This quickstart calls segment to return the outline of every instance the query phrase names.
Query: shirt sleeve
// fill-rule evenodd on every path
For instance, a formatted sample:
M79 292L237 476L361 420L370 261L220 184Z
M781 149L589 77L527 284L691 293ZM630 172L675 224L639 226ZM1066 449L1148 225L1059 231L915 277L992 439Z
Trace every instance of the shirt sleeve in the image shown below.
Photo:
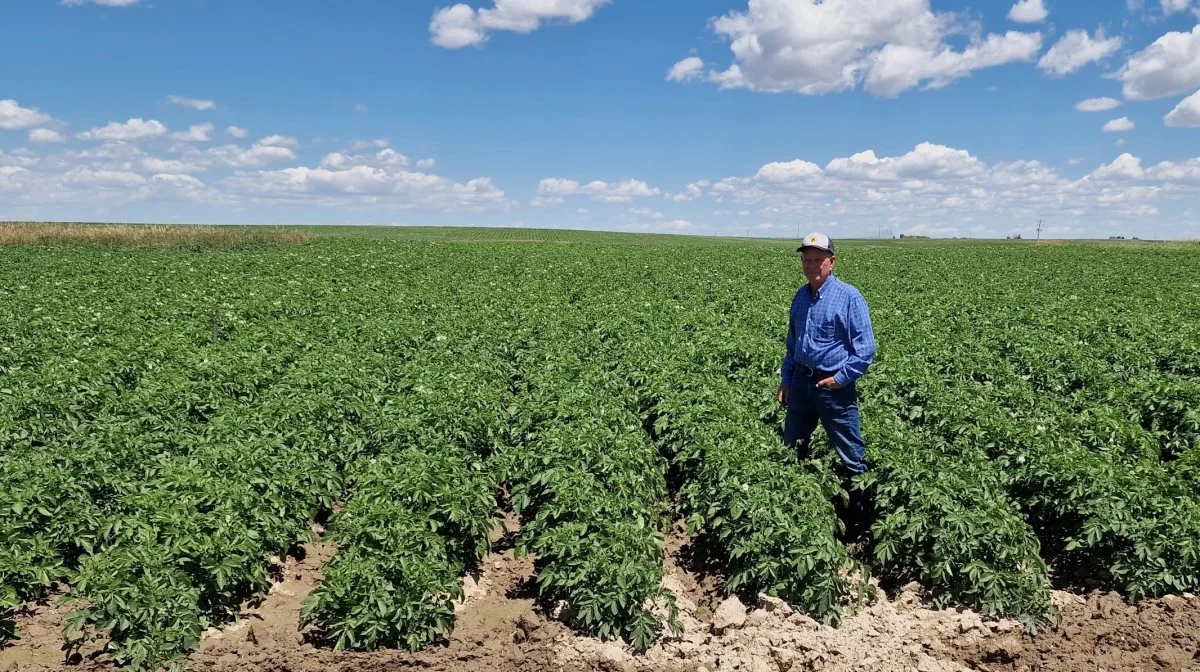
M852 384L865 374L876 354L877 347L866 301L862 296L855 296L850 300L846 323L849 339L849 357L841 369L835 376L835 381L843 386Z
M788 317L788 325L786 335L786 353L781 365L780 374L782 387L788 387L790 384L791 375L795 359L795 324L794 319L796 302L796 298L794 297L789 308Z

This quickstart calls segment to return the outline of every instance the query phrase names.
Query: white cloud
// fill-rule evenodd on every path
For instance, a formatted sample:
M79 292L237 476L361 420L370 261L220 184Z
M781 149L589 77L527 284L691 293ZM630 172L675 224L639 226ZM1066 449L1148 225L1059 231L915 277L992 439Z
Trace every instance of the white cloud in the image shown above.
M112 122L103 127L95 128L77 135L78 138L88 140L121 141L134 141L159 137L167 133L167 126L156 120L144 120L140 118L131 118L126 123Z
M380 149L389 147L391 143L387 138L379 138L372 140L362 140L356 141L351 144L351 149L358 151L373 148L378 148Z
M649 208L630 208L629 213L639 217L646 217L654 219L661 219L664 217L663 213Z
M679 202L691 201L700 197L703 193L703 189L711 186L710 180L701 180L688 184L684 191L673 195L669 197L672 201Z
M362 103L357 103L352 108L354 112L359 113L364 113L368 111L368 106Z
M1127 154L1079 179L1067 179L1040 162L1027 160L988 163L961 149L922 142L907 153L885 157L868 148L849 156L831 158L820 172L795 181L773 181L759 178L770 170L721 179L711 189L715 200L726 205L724 213L750 209L767 221L804 219L834 230L839 227L862 231L865 219L896 232L930 231L929 235L979 235L979 226L986 224L988 233L1022 230L1042 216L1060 226L1083 227L1087 235L1101 235L1111 228L1136 231L1163 225L1145 220L1148 213L1200 202L1200 157L1187 164L1163 164L1144 170L1138 158ZM817 163L798 158L804 165Z
M185 132L176 132L171 135L171 139L182 142L207 142L214 127L211 123L203 123L205 124L193 125Z
M763 165L755 176L759 179L774 182L787 182L811 177L820 173L822 168L813 163L797 159L789 162L774 162Z
M1200 127L1200 89L1184 99L1164 117L1164 124L1169 127Z
M1124 116L1119 118L1113 119L1108 122L1104 125L1102 130L1107 133L1116 132L1125 132L1133 129L1136 124Z
M65 137L60 133L52 129L40 128L30 130L28 137L28 141L35 144L54 143L60 143L65 141Z
M291 149L284 147L263 145L259 143L247 148L243 148L236 145L229 145L208 149L204 156L208 163L216 163L235 168L256 167L261 167L274 162L297 159L296 155Z
M674 64L668 73L666 79L669 81L682 82L701 77L704 66L704 61L697 57L693 56L681 60Z
M891 97L923 84L923 89L940 88L981 68L1034 59L1041 46L1041 33L1009 32L980 37L963 18L953 14L932 12L928 0L750 0L746 11L730 13L711 22L715 33L729 40L734 61L725 71L710 71L707 78L725 88L743 88L756 91L787 92L816 95L855 89L859 86L878 97ZM955 35L967 35L967 45L957 52L946 39ZM684 68L684 73L694 67L694 61Z
M1190 8L1191 0L1161 0L1161 7L1164 15L1170 15L1174 13L1186 11Z
M321 160L320 167L335 170L344 170L356 166L387 167L407 167L410 160L404 155L388 147L372 155L355 155L338 152L329 153Z
M295 148L299 146L299 142L296 138L288 136L284 136L276 134L265 137L259 140L257 144L269 147L284 147Z
M362 165L356 165L338 169L301 167L236 175L221 183L237 195L273 202L313 203L324 205L357 204L375 207L408 209L421 208L444 210L475 210L492 209L507 205L506 195L485 177L458 183L440 176L391 167L387 168Z
M541 204L553 203L550 199L560 199L564 197L581 195L590 197L593 201L612 203L627 203L638 197L646 197L660 195L661 191L640 180L630 179L612 183L597 180L584 184L569 179L557 178L542 179L537 188L538 196L548 200Z
M1127 180L1143 178L1145 172L1141 165L1141 159L1128 153L1123 153L1110 163L1100 166L1091 173L1089 177L1094 180Z
M1169 32L1158 38L1155 42L1133 55L1122 68L1110 76L1123 82L1123 96L1129 100L1149 100L1167 96L1185 94L1200 87L1200 25L1196 25L1191 32Z
M154 173L179 174L187 173L202 172L206 169L203 166L184 162L184 161L147 156L139 162L140 171Z
M429 27L432 41L437 46L453 49L485 44L491 31L502 31L529 33L538 29L543 21L562 20L575 24L589 19L599 7L608 4L612 0L494 0L494 7L477 9L462 3L440 9L433 16Z
M1152 179L1174 182L1191 182L1200 184L1200 156L1181 163L1166 161L1160 162L1147 171L1147 176Z
M240 139L245 139L248 135L248 130L235 126L230 126L226 129L226 133L232 137Z
M1022 23L1036 23L1044 21L1048 17L1048 12L1044 5L1043 0L1018 0L1011 8L1008 14L1008 19L1015 22Z
M689 229L693 226L689 221L681 219L676 219L661 225L662 227L666 229L679 231Z
M192 108L199 111L203 111L215 109L215 102L211 100L199 99L171 95L167 97L169 103Z
M14 99L2 99L0 103L0 130L23 130L47 124L54 121L52 117L35 109L21 107Z
M193 189L201 188L205 185L198 179L189 175L177 174L156 174L151 177L153 182L170 185L176 188Z
M1079 111L1088 112L1108 111L1117 107L1121 104L1119 100L1108 97L1101 97L1097 98L1092 98L1084 100L1076 104L1075 109Z
M430 169L436 167L437 163L436 159L430 158L421 159L416 162L416 166L421 169Z
M1076 71L1089 63L1103 59L1118 50L1123 43L1120 37L1105 38L1102 30L1097 30L1094 40L1085 30L1070 30L1043 55L1037 64L1038 68L1054 76L1060 77Z
M877 157L872 150L863 151L846 158L832 159L824 170L831 175L873 181L887 181L916 180L954 176L962 177L983 172L983 163L966 151L929 143L920 143L911 152L899 157Z
M80 167L68 171L62 178L64 183L72 185L82 185L104 187L124 187L137 186L145 183L147 179L136 173L129 171L103 170L95 170L85 167Z

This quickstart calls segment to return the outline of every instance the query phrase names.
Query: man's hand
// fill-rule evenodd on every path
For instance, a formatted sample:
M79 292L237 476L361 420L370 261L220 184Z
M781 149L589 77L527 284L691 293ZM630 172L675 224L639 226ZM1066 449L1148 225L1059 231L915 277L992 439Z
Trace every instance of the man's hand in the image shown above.
M829 390L837 390L842 388L843 386L836 381L835 377L829 377L817 382L816 387Z
M781 386L778 390L777 395L777 399L779 404L786 407L788 405L789 391L786 386Z

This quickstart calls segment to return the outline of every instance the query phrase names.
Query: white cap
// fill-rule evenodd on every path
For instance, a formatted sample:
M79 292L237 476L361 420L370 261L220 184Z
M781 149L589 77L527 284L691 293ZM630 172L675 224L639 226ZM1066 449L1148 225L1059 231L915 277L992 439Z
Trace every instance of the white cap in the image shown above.
M834 255L834 245L827 235L817 232L813 232L805 236L801 246L795 251L800 252L807 248L821 249Z

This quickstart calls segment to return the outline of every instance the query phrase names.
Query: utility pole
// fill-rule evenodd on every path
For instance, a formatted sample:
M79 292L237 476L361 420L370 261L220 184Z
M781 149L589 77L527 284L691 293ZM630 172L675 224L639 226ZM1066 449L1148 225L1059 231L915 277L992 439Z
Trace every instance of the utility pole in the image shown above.
M1042 231L1043 227L1043 220L1039 219L1037 223L1037 241L1041 242L1040 241L1040 235Z

